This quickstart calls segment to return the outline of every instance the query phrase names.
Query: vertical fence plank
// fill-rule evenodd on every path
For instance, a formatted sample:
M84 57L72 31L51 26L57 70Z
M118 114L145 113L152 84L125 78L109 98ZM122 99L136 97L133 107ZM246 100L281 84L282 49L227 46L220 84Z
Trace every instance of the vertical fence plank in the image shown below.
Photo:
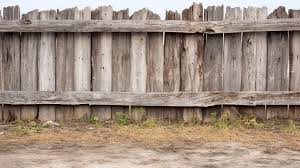
M268 59L267 66L267 91L289 91L289 47L288 32L268 32L268 54L267 61ZM276 117L284 118L288 116L287 106L268 106L267 109L267 117L268 119ZM279 7L272 12L269 16L270 19L288 18L288 15L286 12L284 7Z
M74 47L75 52L74 67L74 87L75 91L91 91L91 33L75 33L74 37L75 45L75 49ZM81 119L88 120L90 116L91 110L91 108L87 105L81 105L83 106L78 106L74 107L74 119ZM85 8L81 10L76 9L74 14L76 20L91 20L91 12L90 8Z
M130 84L131 86L130 91L135 92L146 92L147 72L146 56L147 44L146 42L147 38L147 33L132 33L131 36L131 67L130 80ZM130 118L136 121L141 121L145 116L145 108L141 107L132 107L130 113ZM130 18L130 19L135 20L146 20L147 18L147 9L143 9L134 13Z
M224 37L224 46L223 77L223 81L224 91L240 91L241 89L241 79L242 61L241 63L242 57L242 50L241 33L233 33L231 34L225 34ZM242 20L242 10L238 7L234 8L228 7L226 9L225 20ZM237 106L224 106L223 108L223 112L228 114L230 118L231 119L235 119L240 116L239 115L239 107Z
M112 41L113 45L112 52L112 91L115 92L128 92L130 88L130 54L131 38L131 34L129 33L113 33ZM122 10L115 12L114 10L113 15L113 20L129 20L129 11L127 8L126 10ZM112 118L115 119L116 115L116 113L123 113L127 115L128 115L128 111L129 109L128 107L118 106L113 106L112 109Z
M93 91L111 92L112 88L112 33L93 33L92 42L92 77ZM92 20L112 20L113 16L113 11L111 6L102 6L104 7L99 7L92 12ZM110 120L112 116L111 113L111 106L96 106L92 107L92 116L97 118L102 121Z
M222 81L222 69L223 47L223 34L207 35L206 34L205 50L203 67L204 75L204 83L203 90L206 91L221 91L223 90ZM224 7L222 6L209 6L205 11L205 21L222 21L224 17ZM212 113L217 113L218 115L221 111L221 106L216 107L204 108L204 119L203 117L204 122L209 122Z
M164 54L164 74L163 78L164 82L164 92L179 92L180 90L180 61L182 49L182 34L176 33L165 33ZM173 121L182 119L182 110L179 108L166 107L162 110L164 110L164 118ZM166 20L181 20L181 17L179 13L170 11L166 11Z
M56 36L56 91L73 91L74 89L74 58L75 52L74 47L74 33L57 33ZM73 119L74 117L74 111L73 106L56 106L56 120L61 122L65 121L69 121ZM75 19L74 12L75 14L75 8L69 8L58 12L57 17L58 20L71 20Z
M184 34L183 37L183 48L181 60L181 91L193 92L197 92L202 91L203 87L203 69L202 69L204 50L204 41L203 34ZM194 3L189 9L185 9L182 13L182 20L189 20L203 22L203 7L201 3L199 4ZM202 108L183 108L183 121L192 121L193 117L197 117L201 122L202 118Z
M2 59L3 61L2 52L3 52L2 47L3 42L2 41L2 33L0 33L0 89L2 92L4 88L3 84L4 86L3 74L4 76L2 65ZM3 118L2 105L1 103L0 105L0 122L1 122ZM2 13L0 9L0 20L2 20Z
M21 90L24 91L37 91L38 87L37 63L38 49L38 42L40 33L22 33L21 36L21 71L20 69L21 75ZM28 120L33 120L37 117L38 111L38 110L37 106L22 106L21 109L21 120L25 121ZM27 20L25 19L38 20L38 10L34 10L24 15L22 19Z
M254 33L248 32L250 33L243 33L243 37L242 42L243 45L242 50L242 91L266 91L266 82L267 60L267 33L265 32ZM267 18L267 8L261 8L247 7L249 8L244 8L243 17L244 20L262 20ZM254 107L242 107L240 110L242 114L247 115L253 115L260 119L266 119L266 112L264 106L258 106Z
M4 90L9 91L17 91L21 90L20 85L20 33L3 33L3 41L2 55L3 57L2 62L3 70L4 78L3 76L4 82ZM19 120L20 118L20 107L18 106L5 105L3 108L3 117L4 121L8 121ZM19 20L20 18L20 10L19 6L11 6L9 7L5 7L3 10L3 19L6 20Z
M38 90L41 91L55 91L55 33L41 33L40 40L38 44ZM55 120L55 106L47 105L40 105L39 108L39 120L42 121ZM39 19L42 20L55 20L56 18L56 11L54 10L48 10L50 11L45 11L39 12Z
M147 71L147 82L146 86L147 92L162 92L163 90L163 77L164 55L163 33L147 33L147 49L146 53L147 53L146 57ZM154 119L163 119L163 111L161 107L148 107L146 108L147 118ZM160 19L159 15L155 14L152 12L148 10L147 13L147 20L160 20Z
M290 32L289 38L290 42L290 62L291 60L290 66L291 64L290 71L290 91L300 91L300 31L292 31L294 32ZM298 106L291 106L289 112L289 118L294 119L299 119L300 117L300 107ZM289 10L289 18L300 18L300 10Z

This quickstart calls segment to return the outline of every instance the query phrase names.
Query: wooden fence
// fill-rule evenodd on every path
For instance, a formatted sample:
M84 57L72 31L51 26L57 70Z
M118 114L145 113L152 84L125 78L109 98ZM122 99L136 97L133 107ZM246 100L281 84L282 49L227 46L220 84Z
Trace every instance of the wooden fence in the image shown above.
M263 119L269 119L274 117L300 119L300 10L287 10L283 7L276 8L269 16L266 8L249 7L244 9L219 6L210 6L204 9L202 4L194 4L180 13L168 10L164 21L158 15L146 9L139 10L129 17L129 10L114 11L110 6L99 7L94 10L87 8L82 9L72 8L60 11L54 10L42 11L34 10L20 17L20 8L16 6L4 7L0 19L0 87L1 121L11 121L16 119L27 120L38 119L42 121L53 120L64 121L96 117L102 121L115 119L117 113L124 113L134 120L139 121L146 118L190 121L196 118L205 122L209 121L211 113L228 112L231 118L241 114L252 114Z

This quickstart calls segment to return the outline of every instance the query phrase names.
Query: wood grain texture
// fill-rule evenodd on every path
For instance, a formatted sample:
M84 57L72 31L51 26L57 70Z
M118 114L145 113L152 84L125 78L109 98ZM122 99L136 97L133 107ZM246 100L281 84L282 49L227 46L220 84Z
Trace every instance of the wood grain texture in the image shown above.
M294 32L289 32L290 34L289 33L290 55L290 91L299 91L300 89L300 43L300 32L298 31L292 31ZM290 106L289 113L289 118L294 119L299 119L300 117L300 107L298 106ZM289 18L300 18L300 10L289 10Z
M149 92L162 92L163 90L163 82L164 60L164 40L163 33L147 33L147 48L146 52L147 54L146 58L147 70L147 76L146 91ZM146 109L146 115L147 119L163 119L164 115L163 113L163 109L159 107L149 107L147 108ZM148 10L147 13L147 20L160 20L160 16Z
M98 105L137 106L153 107L157 106L164 107L207 107L219 105L232 105L247 106L270 105L278 107L288 104L293 105L300 105L300 92L296 91L256 91L234 92L200 92L196 93L188 92L129 92L113 92L109 93L103 92L61 92L57 91L53 92L49 91L38 92L18 91L4 91L0 93L0 104L25 105L32 105L36 104L45 105L49 104L52 105Z
M38 90L41 91L55 91L55 37L55 33L41 33L39 42L38 43ZM39 113L38 117L40 121L44 122L50 120L54 121L55 119L55 106L39 106ZM43 11L39 12L39 19L42 20L55 20L57 15L56 11L54 10L50 10L48 11Z
M74 90L79 91L90 91L91 89L91 38L91 34L89 33L75 33L74 36L75 55L73 56L75 57L74 62ZM88 106L77 106L79 107L74 107L74 119L78 120L79 119L88 120L90 117L91 112L91 108ZM91 9L87 7L79 11L76 7L75 10L75 14L74 12L75 20L91 20Z
M242 44L241 37L242 39L241 33L233 33L231 34L224 34L224 48L223 69L223 81L224 91L240 91L241 89L242 63ZM242 10L238 7L234 8L228 7L226 9L225 20L242 20ZM223 113L229 114L228 115L228 117L233 120L239 117L240 117L239 108L240 107L234 106L224 106L223 109Z
M203 87L203 67L204 45L204 39L203 34L184 34L182 44L183 44L182 53L180 63L181 61L180 77L181 75L181 91L197 92L202 91ZM189 20L201 22L203 21L203 7L201 3L199 4L194 3L189 9L183 10L182 15L182 20ZM198 108L184 108L183 111L183 121L187 122L192 120L195 117L202 121L202 109Z
M93 91L111 92L112 88L112 33L93 33L92 36L92 85ZM102 6L92 11L92 20L113 20L113 11L111 6ZM92 116L97 118L101 121L111 120L112 116L111 111L111 106L103 107L98 107L92 107Z
M294 19L275 19L255 21L246 21L214 21L202 22L159 20L145 21L134 21L130 20L126 21L114 20L103 20L77 21L73 20L65 21L36 21L32 20L20 21L10 21L4 20L0 21L0 32L165 32L188 33L205 33L212 34L229 33L252 32L281 31L291 31L300 30L300 21L299 17Z
M113 33L112 41L113 45L112 52L112 91L115 92L125 92L130 90L130 59L131 38L131 34L129 33ZM126 10L114 11L113 14L113 19L116 20L128 20L129 18L129 11L127 8ZM113 106L112 109L112 119L115 119L116 115L116 113L123 113L127 115L129 115L129 109L128 107L120 106Z
M267 61L268 59L267 66L267 91L288 91L289 89L289 47L288 32L268 32L268 54ZM282 106L281 108L277 107L267 107L267 119L273 118L275 117L284 118L288 117L287 106ZM281 18L286 18L289 16L286 12L284 7L279 7L270 14L268 18L272 19Z
M22 33L21 36L21 67L20 73L21 71L21 90L24 91L37 91L38 87L38 66L37 62L38 58L38 42L40 37L40 33ZM38 107L36 106L25 106L21 107L21 120L25 121L29 120L33 120L37 118L38 112ZM39 16L38 10L34 10L34 11L29 12L25 15L23 15L22 20L30 19L34 20L38 20L38 16Z
M164 92L179 92L180 90L180 60L182 53L182 34L174 33L165 33L164 52L164 74L163 78L164 82ZM168 119L172 121L177 120L182 120L182 110L178 108L164 108L164 119ZM179 20L181 19L181 15L179 13L171 11L167 11L166 14L166 20Z
M74 91L74 59L75 52L74 47L75 49L74 42L74 33L57 33L56 36L56 87L56 91ZM56 106L56 120L61 122L68 121L74 119L74 110L72 106L64 106L58 105L60 106ZM62 20L75 19L75 8L69 8L58 12L57 17L58 20Z
M222 66L223 59L222 61L223 55L223 36L222 34L210 35L206 34L205 48L204 61L203 67L204 81L203 90L206 91L219 91L223 90L223 84L222 79L223 81L222 71L223 67ZM220 21L224 19L224 7L222 6L210 6L204 11L205 17L205 21ZM220 114L221 112L221 107L213 107L209 108L203 109L203 120L204 122L208 122L210 121L211 113L215 113Z
M4 82L3 84L4 90L11 91L18 91L21 89L20 84L20 49L20 33L3 33L2 37L3 41L2 46L2 60L3 78ZM16 106L4 106L3 109L3 120L6 122L20 119L20 107ZM19 6L11 6L7 7L3 7L3 20L19 20L20 18L20 10Z
M243 37L242 41L243 45L242 58L242 91L266 91L267 65L267 32L261 32L259 33L243 33ZM248 7L249 8L244 8L243 17L244 20L263 20L267 18L268 13L266 8L262 8ZM256 107L241 107L240 110L243 115L254 115L260 119L266 119L266 108L258 106Z
M131 64L130 83L130 87L131 85L130 91L137 92L146 92L147 80L147 57L146 59L147 51L147 34L145 33L132 33L131 36ZM130 112L130 118L136 121L140 121L144 118L146 113L144 108L140 107L133 107ZM130 19L135 20L146 20L147 18L147 12L148 10L144 8L144 9L138 11L133 14L130 18Z

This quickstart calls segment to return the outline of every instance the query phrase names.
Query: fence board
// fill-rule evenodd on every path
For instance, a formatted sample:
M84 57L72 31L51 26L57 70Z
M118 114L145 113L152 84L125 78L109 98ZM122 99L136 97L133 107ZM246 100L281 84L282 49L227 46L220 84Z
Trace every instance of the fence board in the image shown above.
M3 33L2 40L3 38L2 54L3 58L2 61L4 78L3 76L4 82L4 90L13 91L18 91L21 89L20 86L20 33ZM3 107L3 120L6 121L16 120L20 119L20 107L16 106L9 106L9 105ZM19 20L20 18L20 10L19 6L10 6L8 7L4 7L3 10L3 19L6 20Z
M38 77L37 70L38 64L37 66L38 52L38 42L40 37L40 33L22 33L21 36L21 71L20 69L21 75L21 90L24 91L37 91L38 87ZM38 113L38 108L35 106L22 106L21 109L21 120L33 120L37 117ZM23 16L22 20L30 19L34 20L38 20L38 10L35 10L30 12Z
M40 40L38 44L38 90L41 91L55 91L55 33L41 33ZM39 107L39 114L38 116L40 121L44 122L45 121L51 120L55 120L55 106L48 106L42 105L40 106ZM50 11L45 11L39 12L39 19L42 20L55 20L56 18L56 11L54 10L48 10Z
M57 33L56 36L56 87L56 91L73 91L74 89L74 54L75 50L73 49L75 48L74 43L74 33ZM61 106L56 106L56 120L61 122L65 121L69 121L73 119L74 117L74 110L72 106L63 106L59 105ZM62 20L75 19L75 9L73 8L69 8L58 12L57 17L58 20Z
M239 91L241 90L241 86L242 56L242 50L241 33L235 33L233 34L225 34L224 37L224 42L223 75L223 81L224 91ZM242 10L238 7L234 8L228 7L226 9L225 20L242 20ZM239 107L233 106L224 106L223 108L223 112L227 113L229 115L230 119L234 119L238 117L239 117Z
M132 33L131 38L131 73L130 77L131 91L136 92L146 92L147 72L146 56L147 44L147 34L145 33ZM144 116L145 118L145 109L141 107L133 107L130 112L130 116L132 119L137 121L141 121ZM146 20L147 18L147 9L143 9L138 11L133 14L130 19L135 20Z
M77 91L90 91L91 89L91 34L89 33L75 33L74 38L75 46L74 51L75 49L75 53L74 58L75 56L74 65L74 89ZM74 119L83 119L85 120L90 118L91 110L92 109L88 106L80 106L74 108ZM90 8L85 8L79 11L76 7L75 12L75 19L78 20L91 20L91 12Z
M182 52L182 34L174 33L165 33L164 52L164 74L163 78L164 82L164 92L179 92L180 90L180 60ZM182 110L178 108L164 108L164 119L175 120L182 120ZM167 11L166 14L166 20L180 20L181 18L180 14L176 12L171 11Z
M203 87L203 69L202 69L204 50L204 39L202 34L184 34L183 37L183 49L181 57L181 91L197 92L202 91ZM203 22L203 7L201 3L199 4L194 3L190 8L183 10L182 15L182 20L189 20ZM202 121L202 109L198 108L183 108L183 120L186 122L191 121L195 117Z
M3 70L2 65L3 67L2 62L3 59L2 54L2 43L3 45L2 37L2 33L0 33L0 90L3 91L4 91L4 79L3 81L4 75ZM0 105L0 122L1 122L3 118L2 114L3 115L2 109L2 105ZM0 22L2 19L2 13L0 9Z
M290 71L290 90L293 91L299 91L300 89L300 46L300 32L298 31L293 31L295 32L290 32L289 38L290 42L290 66L291 64ZM291 106L289 110L289 118L295 119L299 119L300 117L300 107L298 106ZM289 10L289 18L300 18L300 10Z
M112 88L112 33L93 33L92 42L92 73L92 77L93 91L111 92ZM102 6L104 7L99 7L92 12L92 19L97 20L113 20L113 11L111 6ZM112 116L111 111L111 106L103 107L105 106L98 107L92 107L92 115L102 121L110 120Z
M267 91L289 91L289 47L288 32L268 32L268 54L267 61L268 59L267 68ZM287 111L288 113L287 106L280 107L267 107L267 119L278 117L288 117ZM273 19L280 18L286 18L289 16L286 12L284 7L279 7L272 12L268 17Z
M242 74L242 91L266 91L266 87L267 55L267 35L264 31L259 33L243 33L243 37L242 41L243 45ZM244 8L244 12L243 20L262 20L267 18L267 8L259 8L250 7ZM240 108L241 114L254 115L260 119L266 119L266 110L264 106L257 106L255 107L244 107Z
M212 35L208 35L207 33L206 38L205 46L204 63L203 67L204 79L204 83L203 90L206 91L219 91L223 90L222 81L222 69L223 47L223 36L222 34ZM219 21L223 20L224 14L224 7L222 6L209 6L205 11L205 21ZM204 109L203 108L204 112L203 117L204 122L209 122L210 120L211 113L215 113L214 112L219 114L221 111L221 107L213 107Z
M274 92L260 91L234 92L200 92L196 93L186 92L169 92L171 93L163 92L122 92L118 93L112 92L113 93L97 92L37 92L15 91L5 91L0 93L0 103L3 104L22 105L43 104L80 105L102 105L141 106L152 107L150 106L171 107L207 107L219 105L240 105L245 106L268 105L279 107L286 104L295 105L300 105L300 92L284 91L272 91Z
M125 92L129 91L130 87L130 60L131 34L129 33L113 33L113 37L112 41L113 45L112 64L112 91L115 92ZM116 20L128 20L129 18L129 10L127 9L125 10L121 10L113 13L113 19ZM117 106L113 106L112 109L112 118L115 119L116 115L116 113L125 113L127 116L129 112L129 107Z
M146 53L147 53L146 59L147 69L147 79L146 88L147 92L162 92L163 90L163 78L164 56L164 45L163 41L164 41L163 33L147 33L147 49ZM160 107L146 107L147 118L152 119L163 119L163 109ZM160 20L160 16L148 10L147 13L147 20Z

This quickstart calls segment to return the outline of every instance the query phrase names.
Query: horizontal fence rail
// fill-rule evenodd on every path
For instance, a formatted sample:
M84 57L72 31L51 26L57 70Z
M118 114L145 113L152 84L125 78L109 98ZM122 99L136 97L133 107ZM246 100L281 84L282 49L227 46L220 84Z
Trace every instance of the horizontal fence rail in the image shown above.
M153 106L176 107L207 107L219 105L240 105L245 106L268 105L300 105L300 92L290 92L284 91L270 92L266 91L238 92L207 92L193 93L181 92L167 93L161 92L143 93L123 92L118 93L88 92L45 92L9 91L2 91L0 94L0 104L19 105L96 105L106 105L129 106Z
M277 19L259 20L255 21L251 20L227 21L212 21L200 22L188 21L166 20L103 20L81 20L83 21L75 20L22 20L18 21L0 20L0 32L164 32L187 33L206 33L210 34L219 33L228 33L251 32L278 31L291 31L300 30L300 18L290 18L288 19Z

